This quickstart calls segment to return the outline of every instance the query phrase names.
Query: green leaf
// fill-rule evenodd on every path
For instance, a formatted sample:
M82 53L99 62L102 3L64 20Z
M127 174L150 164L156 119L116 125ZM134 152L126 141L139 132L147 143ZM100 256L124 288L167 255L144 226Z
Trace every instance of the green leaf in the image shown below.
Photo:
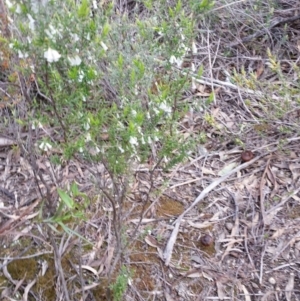
M182 8L182 5L181 0L178 0L177 5L176 3L176 8L175 9L177 13L181 13L180 12Z
M102 38L105 38L108 34L110 31L110 25L107 23L105 23L102 30Z
M82 0L77 12L79 18L85 18L89 16L89 1L87 0Z
M207 100L206 101L207 106L208 105L212 103L214 100L214 92L211 92Z
M200 8L208 8L209 4L209 0L202 0L199 5Z
M59 195L62 200L66 205L68 208L73 209L74 207L74 200L64 191L58 188L57 190Z
M120 70L123 68L124 63L124 59L122 55L123 54L119 54L117 62L117 64Z
M204 68L202 64L198 70L198 74L197 72L198 77L201 77L203 74Z
M74 197L78 196L79 194L79 192L77 184L74 182L73 182L71 186L71 191Z
M92 243L81 235L67 226L63 223L62 222L58 222L58 223L66 233L77 236L79 238L83 240L89 244L92 245Z

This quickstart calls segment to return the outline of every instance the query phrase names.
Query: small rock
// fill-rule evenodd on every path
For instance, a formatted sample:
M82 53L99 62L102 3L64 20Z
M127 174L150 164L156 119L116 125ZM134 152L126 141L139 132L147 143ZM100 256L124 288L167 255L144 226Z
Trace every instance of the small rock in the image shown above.
M228 221L225 225L226 229L229 231L231 231L233 227L233 224L229 222Z
M269 283L273 285L277 284L276 283L276 280L272 277L269 278Z
M213 236L208 235L210 234L206 234L202 236L201 237L200 242L201 240L202 245L207 246L208 246L212 245L213 241L214 241L212 237Z

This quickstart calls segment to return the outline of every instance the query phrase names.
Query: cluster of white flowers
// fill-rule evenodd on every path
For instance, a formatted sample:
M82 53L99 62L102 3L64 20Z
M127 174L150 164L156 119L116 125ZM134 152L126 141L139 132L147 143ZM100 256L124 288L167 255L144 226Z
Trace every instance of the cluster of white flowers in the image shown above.
M178 68L181 68L185 56L191 49L187 46L186 46L184 42L185 41L185 37L181 32L181 41L182 41L179 46L178 51L183 54L179 56L181 57L177 57L173 55L170 57L169 62L172 64L176 64ZM192 52L194 55L197 54L197 47L194 41L192 43ZM182 31L181 28L180 31Z
M62 29L58 29L53 26L54 25L49 24L49 26L46 30L45 28L45 32L51 41L56 42L57 37L61 38L63 37L62 34Z
M162 102L159 106L160 110L164 111L164 113L167 113L165 114L170 115L172 113L172 109L168 104L167 106L166 102Z
M61 56L57 50L56 52L56 50L49 47L47 51L44 52L44 58L50 63L57 62L60 58Z
M138 142L137 137L135 137L131 136L129 140L129 144L130 143L132 147L138 146Z
M28 53L27 52L23 52L20 50L18 50L18 56L20 59L25 58L29 57L28 56Z
M84 74L83 70L79 70L78 75L78 82L82 82L84 78L85 74Z
M71 39L72 37L73 42L76 42L80 40L79 36L76 34L70 33Z
M44 151L47 152L47 151L52 149L52 145L49 143L44 141L40 143L39 148Z
M42 129L43 127L43 125L39 122L41 121L37 121L37 120L33 122L31 127L32 129L33 130L34 130L38 128Z
M170 63L172 64L176 64L179 69L181 67L183 62L183 58L181 57L182 58L177 58L173 55L172 55L169 60Z
M82 61L80 57L77 55L73 56L75 57L68 57L68 59L70 63L71 66L78 66L80 65Z

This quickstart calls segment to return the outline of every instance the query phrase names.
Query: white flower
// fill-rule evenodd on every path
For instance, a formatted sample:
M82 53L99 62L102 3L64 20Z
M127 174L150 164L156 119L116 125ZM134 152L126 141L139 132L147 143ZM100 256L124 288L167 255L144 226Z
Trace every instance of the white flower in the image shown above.
M52 149L51 143L50 145L48 142L44 142L44 140L39 146L40 149L46 152L51 149Z
M95 152L97 153L101 152L101 151L96 145Z
M55 40L55 35L59 33L58 32L50 23L49 28L50 29L46 29L45 32L49 38Z
M120 146L118 146L118 147L122 154L123 152L124 154L124 149Z
M43 128L43 125L38 121L34 121L32 124L31 128L34 130L37 128Z
M197 86L195 77L192 77L192 79L191 90L194 91L197 89Z
M138 142L136 137L130 137L129 142L132 146L137 145L138 145Z
M93 9L96 10L98 8L97 3L97 2L98 1L94 0L92 2L93 5Z
M8 0L5 1L7 6L9 9L13 7L13 4Z
M44 57L49 63L56 62L60 59L61 55L55 50L50 48L48 48L48 50L44 52Z
M195 72L196 70L195 64L193 63L192 62L191 67L192 72Z
M169 106L164 102L162 102L159 107L159 108L165 112L165 113L170 114L172 112L172 108Z
M177 62L177 60L175 56L173 55L172 55L169 60L170 63L172 64Z
M197 54L197 47L195 42L193 40L192 45L192 52L193 54Z
M185 52L189 51L191 49L184 44L185 43L181 43L180 46Z
M22 12L22 10L20 4L17 4L16 11L14 11L18 14L21 14Z
M84 124L84 128L85 130L89 130L90 128L90 119L88 118L87 122Z
M101 41L100 43L102 47L104 50L105 51L109 50L108 49L107 45L103 42Z
M28 53L24 52L26 53L24 53L19 50L18 51L18 57L21 58L27 58L28 57Z
M78 82L82 82L82 81L84 77L84 73L81 69L79 72L78 78Z
M78 55L77 55L73 57L68 57L69 63L70 61L71 66L76 66L80 65L82 61Z
M80 147L79 150L80 153L84 153L82 152L84 151L82 147Z
M33 32L35 29L35 21L31 15L29 14L27 14L27 16L29 20L29 27Z
M159 110L158 109L154 107L153 110L156 115L159 114Z
M85 139L86 143L87 142L92 140L91 137L90 133L87 133Z
M148 138L148 144L152 144L152 140L150 136Z
M71 35L73 41L76 42L79 40L79 36L76 34L72 34L71 32L70 36Z
M132 110L131 112L133 117L136 117L137 113L135 110Z
M183 62L182 58L177 58L173 55L172 55L169 60L170 63L172 64L176 63L179 68L181 67Z

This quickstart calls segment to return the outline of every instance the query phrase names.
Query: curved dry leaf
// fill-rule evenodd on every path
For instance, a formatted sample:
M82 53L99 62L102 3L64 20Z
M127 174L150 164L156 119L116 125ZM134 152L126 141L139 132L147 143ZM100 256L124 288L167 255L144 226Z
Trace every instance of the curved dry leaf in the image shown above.
M166 301L174 301L174 300L170 294L168 292L164 291L164 294Z
M95 269L87 265L82 265L81 268L89 271L92 273L96 276L98 276L98 271ZM77 265L74 266L79 269L79 266Z
M16 141L3 137L0 137L0 147L7 146L9 146L17 144Z
M289 163L289 168L292 174L292 178L294 182L295 181L299 178L300 174L300 164L292 163L290 165Z
M281 229L277 229L273 234L271 237L271 239L277 239L283 235L286 230L286 228L279 228Z
M21 300L26 301L28 300L28 295L30 290L35 284L37 280L37 278L31 281L31 282L27 284L26 288L24 290L23 299Z
M203 272L202 271L202 275L203 277L211 282L213 281L213 278L208 275L207 273Z
M209 227L213 224L216 222L203 221L205 222L200 223L196 223L189 221L187 221L188 224L193 227L199 229L201 229Z
M291 273L287 284L285 288L285 294L287 301L291 301L292 293L292 292L294 288L294 273Z
M251 301L250 294L244 285L241 285L240 287L243 291L245 299L245 301Z
M275 196L279 188L278 184L276 180L276 177L273 170L271 170L275 168L268 168L267 171L267 176L269 180L270 180L273 185L273 189L271 193L270 198L271 199Z
M104 262L104 266L106 271L109 271L110 265L111 267L111 262L114 254L114 250L115 248L111 246L110 245L107 249L107 253L106 258Z
M220 300L224 300L225 298L227 299L226 295L224 291L224 287L223 284L222 284L218 281L216 281L217 291L218 296Z
M201 168L203 174L215 175L214 176L216 175L215 172L210 169L208 169L204 167Z
M148 234L145 238L145 242L149 245L155 248L156 248L160 247L159 243L157 241L153 236L149 235Z
M223 176L224 175L233 169L237 166L237 163L235 162L233 162L227 165L221 170L218 173L219 176Z

